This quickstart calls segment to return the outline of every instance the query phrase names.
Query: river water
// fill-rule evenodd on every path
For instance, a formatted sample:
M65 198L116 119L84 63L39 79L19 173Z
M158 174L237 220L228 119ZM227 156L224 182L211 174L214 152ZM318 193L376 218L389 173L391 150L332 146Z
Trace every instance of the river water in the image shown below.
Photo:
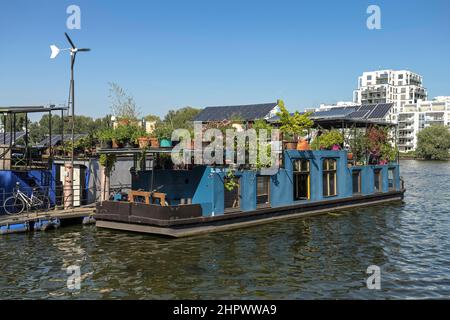
M273 223L266 225L186 239L168 239L152 236L97 229L93 226L76 226L48 232L2 236L0 240L0 299L182 299L371 299L450 298L450 162L431 162L403 161L401 171L408 187L404 203L377 206L363 209L348 210L315 217ZM366 285L367 268L372 265L380 266L381 275L381 290L369 290ZM67 286L68 266L80 266L81 290L69 290Z

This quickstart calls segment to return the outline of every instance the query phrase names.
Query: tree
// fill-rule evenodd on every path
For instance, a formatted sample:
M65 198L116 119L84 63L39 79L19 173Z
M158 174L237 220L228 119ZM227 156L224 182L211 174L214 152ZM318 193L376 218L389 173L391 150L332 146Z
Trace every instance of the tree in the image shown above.
M449 155L450 143L450 132L447 126L439 125L433 125L422 130L417 135L418 139L418 143L417 147L416 152L417 157L427 160L443 160L447 159Z
M201 109L194 108L189 106L176 110L170 110L164 118L164 122L167 123L172 130L179 129L184 129L193 130L193 121L196 116L200 113Z
M311 128L314 124L310 117L311 113L306 113L300 114L297 110L292 116L288 111L285 106L283 100L278 100L278 104L280 108L280 112L277 113L277 116L279 116L281 125L280 128L281 131L284 135L289 137L289 139L293 139L297 140L299 136L305 135L307 129Z
M110 92L109 96L110 100L110 107L114 116L115 116L119 119L136 120L140 117L140 113L136 104L133 96L129 94L121 87L115 83L109 83L110 87Z

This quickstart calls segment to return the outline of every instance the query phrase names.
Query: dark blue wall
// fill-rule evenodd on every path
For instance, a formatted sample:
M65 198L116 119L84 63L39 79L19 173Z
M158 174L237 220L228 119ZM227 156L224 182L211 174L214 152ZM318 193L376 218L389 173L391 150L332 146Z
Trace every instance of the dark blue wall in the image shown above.
M399 168L396 164L381 166L360 166L348 167L347 151L299 151L291 150L285 151L284 166L277 173L270 178L270 203L273 208L303 202L293 200L294 196L293 185L293 161L297 159L310 159L310 191L311 199L302 201L318 201L327 199L351 197L353 193L352 186L352 170L361 170L362 183L362 194L374 194L374 169L382 169L382 192L388 192L388 168L395 168L395 181L396 191L400 188L400 175ZM228 169L204 166L199 166L190 171L166 170L155 170L154 187L165 185L160 190L168 195L169 204L178 204L180 198L192 198L192 203L199 203L202 207L204 216L224 214L224 178ZM256 209L256 179L259 173L251 170L233 172L235 176L240 178L240 202L242 211L251 211ZM337 196L323 198L322 166L324 159L335 159L337 163ZM149 191L150 187L151 171L145 171L133 176L133 189L141 189Z
M35 182L37 186L43 190L48 190L48 195L52 204L55 202L55 166L52 170L32 170L24 172L12 171L10 170L0 171L0 214L4 214L3 203L7 197L11 196L16 186L17 181L19 184L19 188L25 193L31 196L32 188L30 184L31 180Z

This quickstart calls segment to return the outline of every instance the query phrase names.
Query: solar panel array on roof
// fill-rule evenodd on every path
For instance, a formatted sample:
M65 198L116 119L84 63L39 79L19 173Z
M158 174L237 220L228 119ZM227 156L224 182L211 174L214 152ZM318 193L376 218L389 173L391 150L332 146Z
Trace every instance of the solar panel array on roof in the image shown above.
M58 134L54 135L52 135L51 139L51 143L50 141L50 137L47 137L38 144L38 146L42 147L46 147L51 145L52 147L56 145L62 141L62 135ZM84 134L75 134L74 137L75 141L77 141L82 138L88 135ZM64 136L64 140L67 141L71 141L71 134L65 134Z
M389 112L392 106L392 103L388 103L384 104L378 104L375 109L371 113L368 118L371 119L381 119L386 117L386 116Z
M311 116L320 118L331 117L345 116L349 114L350 114L356 110L355 108L350 108L345 107L341 108L332 108L329 110L316 112Z
M277 105L277 103L269 103L265 104L243 105L229 106L207 107L200 112L193 121L209 122L207 121L216 121L231 120L234 118L239 118L243 120L250 120L264 119Z
M16 132L14 137L14 132L12 136L11 135L8 131L7 133L3 134L2 132L0 135L0 144L6 145L10 145L11 141L14 146L15 142L19 140L25 136L25 132ZM15 137L15 141L14 139Z
M364 105L353 107L340 107L332 108L328 110L315 112L312 116L313 119L327 119L331 118L340 119L359 119L363 120L374 119L384 119L393 105L392 103L386 103L384 104L372 104Z

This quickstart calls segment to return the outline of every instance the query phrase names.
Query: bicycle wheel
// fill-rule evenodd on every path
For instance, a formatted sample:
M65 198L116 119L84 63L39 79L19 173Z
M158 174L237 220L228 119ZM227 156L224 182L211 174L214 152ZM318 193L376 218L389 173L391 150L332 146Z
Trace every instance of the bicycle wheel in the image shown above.
M19 214L23 212L25 208L25 204L21 198L17 198L12 196L6 199L3 206L5 211L7 215Z
M43 210L43 211L51 209L50 208L50 204L51 206L50 200L48 197L44 196L40 196L36 199L40 200L35 204L34 209L39 210Z

